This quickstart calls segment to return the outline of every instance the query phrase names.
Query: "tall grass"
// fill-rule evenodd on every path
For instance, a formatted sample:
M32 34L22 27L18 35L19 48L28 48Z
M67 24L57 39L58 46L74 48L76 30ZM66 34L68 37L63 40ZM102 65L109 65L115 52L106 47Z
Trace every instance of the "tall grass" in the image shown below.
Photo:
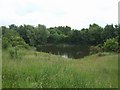
M3 51L3 88L68 88L66 87L73 88L114 88L118 87L118 62L117 55L115 54L108 55L100 57L98 55L94 55L86 57L82 59L66 59L59 56L57 56L50 54L32 51L22 51L24 54L22 60L14 59L12 60L9 56L9 55L8 51Z
M2 58L0 61L0 89L2 89Z

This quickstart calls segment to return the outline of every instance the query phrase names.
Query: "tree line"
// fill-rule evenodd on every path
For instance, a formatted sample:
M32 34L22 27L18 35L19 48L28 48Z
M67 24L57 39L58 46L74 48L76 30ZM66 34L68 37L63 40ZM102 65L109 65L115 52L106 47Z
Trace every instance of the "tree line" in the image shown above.
M89 25L89 28L84 28L80 30L75 29L71 29L71 27L67 26L62 26L46 28L46 26L44 25L38 24L37 26L27 25L22 25L18 26L14 24L9 25L9 27L3 26L1 26L2 30L3 44L3 48L6 48L10 46L15 47L13 46L19 45L23 45L27 47L27 45L30 46L36 47L40 45L53 44L62 44L79 45L103 45L105 41L107 41L109 39L115 38L119 41L118 42L120 41L119 37L120 33L120 27L119 25L115 25L111 24L112 25L106 25L104 28L100 26L99 25L94 23Z

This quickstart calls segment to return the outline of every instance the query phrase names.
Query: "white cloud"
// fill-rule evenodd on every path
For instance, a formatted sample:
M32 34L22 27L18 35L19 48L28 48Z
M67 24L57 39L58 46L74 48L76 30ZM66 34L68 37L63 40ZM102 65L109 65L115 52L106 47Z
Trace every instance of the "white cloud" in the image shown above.
M96 23L102 26L104 26L107 24L117 24L118 20L118 1L120 0L0 0L0 12L1 10L0 19L0 25L8 25L13 23L18 25L23 24L29 24L33 25L42 24L46 25L47 27L63 25L67 25L77 29L86 28L90 25L88 24Z

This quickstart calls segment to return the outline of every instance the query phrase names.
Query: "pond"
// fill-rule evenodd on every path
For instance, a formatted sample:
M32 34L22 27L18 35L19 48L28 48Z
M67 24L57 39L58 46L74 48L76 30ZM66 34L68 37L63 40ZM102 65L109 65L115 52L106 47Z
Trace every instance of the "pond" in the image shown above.
M60 55L65 58L75 58L73 59L83 58L85 56L89 55L89 50L87 46L73 45L46 45L42 46L43 45L37 47L37 51L41 52L52 53L50 54Z

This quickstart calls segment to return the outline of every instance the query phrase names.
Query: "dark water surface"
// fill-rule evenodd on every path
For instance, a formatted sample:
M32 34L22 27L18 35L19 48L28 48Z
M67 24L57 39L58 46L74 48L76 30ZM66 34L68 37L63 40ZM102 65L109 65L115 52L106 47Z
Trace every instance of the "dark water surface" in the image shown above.
M43 52L50 53L57 55L61 55L62 57L69 58L75 58L73 59L83 58L85 56L89 55L89 51L88 47L84 46L76 45L43 45L45 46L41 46L37 47L37 51Z

